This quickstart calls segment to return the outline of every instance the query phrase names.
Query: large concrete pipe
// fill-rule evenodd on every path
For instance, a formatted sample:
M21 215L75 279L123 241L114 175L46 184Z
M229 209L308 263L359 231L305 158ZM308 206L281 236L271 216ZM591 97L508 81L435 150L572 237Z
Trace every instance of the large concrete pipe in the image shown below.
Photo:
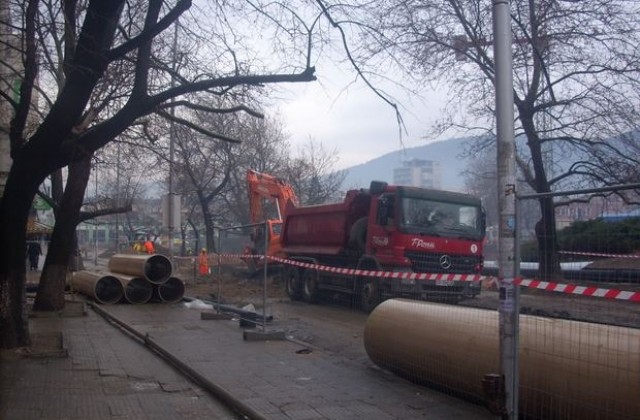
M122 285L116 277L106 274L84 271L78 271L73 273L70 282L70 286L74 289L85 295L93 298L98 302L104 304L111 304L116 303L122 299L124 293Z
M108 265L110 272L116 273L120 273L138 277L142 276L150 282L154 284L161 284L168 280L172 272L172 265L170 260L166 257L160 254L148 255L124 254L115 254L110 259Z
M118 279L122 286L124 291L123 295L126 302L133 304L141 304L149 302L152 297L153 291L153 284L143 277L139 276L133 276L117 273L109 273L113 276Z
M640 419L640 330L631 328L522 315L520 319L519 353L520 393L519 404L521 413L533 418L556 419ZM404 377L478 399L484 399L482 382L485 375L499 373L499 315L494 311L401 299L391 299L380 304L369 316L364 330L364 346L371 360L378 365Z
M184 283L179 278L171 276L166 282L158 285L153 285L153 295L152 300L154 301L166 303L175 303L181 301L184 296L185 288Z

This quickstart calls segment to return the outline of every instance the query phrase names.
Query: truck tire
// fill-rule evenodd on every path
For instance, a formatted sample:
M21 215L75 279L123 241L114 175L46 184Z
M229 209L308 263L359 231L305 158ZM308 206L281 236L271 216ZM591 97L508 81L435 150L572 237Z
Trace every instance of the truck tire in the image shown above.
M363 280L362 285L360 291L360 306L363 312L369 313L382 301L380 288L379 287L378 280L374 278L367 278Z
M291 300L300 300L301 296L301 288L300 273L298 268L294 266L286 266L283 268L284 282L287 294Z
M359 250L363 251L365 248L367 231L368 217L362 217L355 222L352 226L350 230L349 237L349 244L353 247Z
M319 299L319 295L318 282L319 278L318 271L314 269L306 269L302 276L302 295L305 302L312 303L317 303Z

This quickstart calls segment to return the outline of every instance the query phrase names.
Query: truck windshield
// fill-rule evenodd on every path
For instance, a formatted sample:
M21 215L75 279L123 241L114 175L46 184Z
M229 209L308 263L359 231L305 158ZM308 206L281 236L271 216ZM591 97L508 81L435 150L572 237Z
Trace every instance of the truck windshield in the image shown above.
M482 230L482 212L479 206L466 203L460 203L431 200L423 198L402 197L402 214L401 227L409 233L419 233L430 234L447 237L456 237L474 239L480 239L485 234Z

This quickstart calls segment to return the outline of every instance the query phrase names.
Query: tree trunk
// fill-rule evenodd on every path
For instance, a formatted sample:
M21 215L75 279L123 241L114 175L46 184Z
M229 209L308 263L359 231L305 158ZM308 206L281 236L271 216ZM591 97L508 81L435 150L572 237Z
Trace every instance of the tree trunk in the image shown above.
M535 231L538 244L539 266L538 273L539 279L546 281L561 280L562 275L558 253L557 231L555 224L555 211L552 197L540 198L540 208L542 212L542 217L536 225Z
M212 216L205 205L203 205L203 214L205 225L205 239L207 251L210 253L217 252L216 249L214 233L214 226L211 215Z
M555 224L555 209L552 197L544 197L539 199L540 209L542 217L536 226L536 235L538 243L539 264L538 275L541 280L551 280L558 279L562 276L558 254L557 236ZM530 151L534 177L532 186L537 193L546 193L550 192L550 187L546 172L544 159L542 151L542 142L538 135L533 122L533 117L529 110L519 108L520 116L527 138L527 143Z
M91 167L91 155L79 161L70 164L68 177L65 190L56 215L56 220L36 297L34 304L34 310L47 311L61 310L64 306L64 292L70 259L74 246L75 235L85 191L89 178Z
M0 266L0 348L12 348L30 345L25 286L26 280L26 267L25 263L26 245L26 228L29 211L38 188L46 175L39 172L44 166L39 156L32 154L26 158L22 155L15 158L6 184L4 194L0 203Z

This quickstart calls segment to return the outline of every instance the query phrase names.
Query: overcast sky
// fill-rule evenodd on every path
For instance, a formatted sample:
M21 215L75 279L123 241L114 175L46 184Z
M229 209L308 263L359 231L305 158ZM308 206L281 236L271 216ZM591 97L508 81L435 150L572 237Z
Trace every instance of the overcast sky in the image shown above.
M302 84L290 84L286 86L287 92L281 93L274 103L274 111L279 113L283 118L293 146L307 143L310 138L322 143L326 151L337 150L340 159L336 165L336 170L364 163L387 153L407 148L423 145L437 139L425 138L426 133L431 127L443 102L436 93L429 94L428 104L391 86L381 86L397 96L407 132L403 134L401 139L394 109L371 91L360 79L353 84L354 74L342 71L332 66L328 67L317 66L318 81Z

